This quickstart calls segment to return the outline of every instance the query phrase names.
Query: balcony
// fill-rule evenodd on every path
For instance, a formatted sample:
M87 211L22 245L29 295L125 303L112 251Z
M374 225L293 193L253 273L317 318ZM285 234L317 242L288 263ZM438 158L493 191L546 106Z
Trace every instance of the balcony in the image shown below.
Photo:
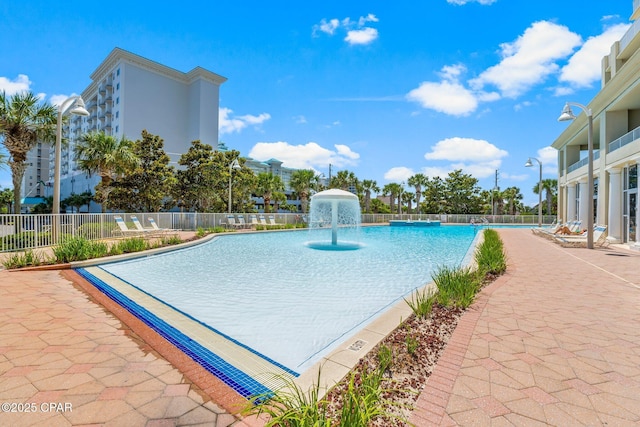
M640 127L635 129L608 144L608 152L610 153L640 138Z
M588 157L586 157L571 165L567 168L567 174L572 172L588 164ZM600 152L599 150L595 151L595 149L593 155L594 161L600 158Z
M632 43L640 31L640 20L636 20L631 26L620 40L620 45L619 52L621 57L626 58L630 57L637 49L638 42L633 43L633 48L628 52L624 52Z

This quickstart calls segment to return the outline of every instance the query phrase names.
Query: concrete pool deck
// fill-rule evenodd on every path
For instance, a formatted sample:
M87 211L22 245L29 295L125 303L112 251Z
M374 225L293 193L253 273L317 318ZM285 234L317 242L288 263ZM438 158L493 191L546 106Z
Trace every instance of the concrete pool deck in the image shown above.
M466 312L420 397L411 421L418 425L637 425L640 419L640 253L617 248L593 249L563 248L533 234L527 229L498 229L506 247L510 271L484 290L472 308ZM153 426L176 425L256 425L255 420L238 420L229 413L239 399L179 355L165 357L152 341L156 338L135 333L78 286L73 284L58 271L20 272L0 271L0 402L21 404L22 413L0 411L0 425L130 425ZM36 411L25 413L25 407Z

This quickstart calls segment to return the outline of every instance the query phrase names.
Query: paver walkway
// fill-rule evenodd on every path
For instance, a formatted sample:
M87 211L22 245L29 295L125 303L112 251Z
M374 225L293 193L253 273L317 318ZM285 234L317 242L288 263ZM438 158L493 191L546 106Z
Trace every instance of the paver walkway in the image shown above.
M213 403L207 394L186 379L182 374L111 314L96 304L81 290L76 288L57 271L15 272L0 271L0 422L0 426L72 426L88 425L157 427L181 425L228 426L236 422L235 418Z
M463 317L419 399L410 421L420 426L442 425L485 426L638 426L640 420L640 252L622 250L563 248L526 230L499 229L508 254L509 272L484 290L475 304Z

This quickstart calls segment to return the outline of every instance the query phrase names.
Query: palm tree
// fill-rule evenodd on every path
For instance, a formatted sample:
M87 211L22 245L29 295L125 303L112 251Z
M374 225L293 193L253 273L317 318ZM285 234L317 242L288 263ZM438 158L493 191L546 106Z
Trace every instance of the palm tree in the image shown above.
M364 192L364 209L366 213L370 213L371 193L374 192L380 192L380 189L377 184L376 180L362 180L362 189Z
M405 191L402 194L402 202L406 204L407 204L407 213L410 214L412 209L412 203L415 199L415 194L411 192Z
M350 187L356 187L358 183L358 180L353 171L341 170L332 178L329 186L332 188L337 188L348 192Z
M0 94L0 137L3 137L3 143L9 154L9 159L8 163L12 174L14 205L14 213L21 213L21 187L26 165L27 154L40 142L49 143L55 141L55 134L57 119L56 108L49 104L41 102L37 96L30 92L25 92L8 97L4 90Z
M270 204L272 196L274 192L284 191L284 185L280 177L271 173L262 172L257 175L256 189L256 193L262 196L264 200L264 209L265 213L270 212Z
M543 179L542 182L542 188L545 193L547 208L546 215L552 215L552 202L554 197L557 190L558 182L557 184L557 179ZM534 194L539 194L539 182L533 189Z
M106 204L114 177L123 173L138 164L138 160L133 151L133 142L124 138L117 140L114 136L107 135L103 132L93 132L84 135L74 149L78 167L82 170L90 174L95 173L101 177L101 181L95 188L96 191L94 200L101 205L102 213L106 212Z
M417 214L420 214L421 208L420 204L422 193L422 187L428 185L429 181L428 177L421 173L419 173L410 177L407 182L409 186L415 187L415 199L417 206Z
M506 201L509 215L515 215L520 206L520 202L518 202L524 198L520 191L519 187L509 187L502 192L502 196Z
M295 192L300 200L302 208L302 212L307 214L308 202L311 191L317 188L318 181L318 177L314 171L310 169L299 169L301 170L296 170L291 173L289 184Z
M401 199L400 199L402 191L402 186L397 183L389 183L383 187L383 195L389 196L390 204L390 209L393 214L396 200L398 200L399 209L401 209Z

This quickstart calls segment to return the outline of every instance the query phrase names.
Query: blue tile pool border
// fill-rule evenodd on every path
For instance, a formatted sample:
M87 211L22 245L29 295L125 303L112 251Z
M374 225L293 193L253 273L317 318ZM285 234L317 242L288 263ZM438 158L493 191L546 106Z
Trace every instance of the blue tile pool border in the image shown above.
M121 306L187 355L242 396L246 398L258 395L265 395L271 393L272 391L248 375L227 362L206 348L129 298L125 296L83 268L79 268L74 270L104 294Z

